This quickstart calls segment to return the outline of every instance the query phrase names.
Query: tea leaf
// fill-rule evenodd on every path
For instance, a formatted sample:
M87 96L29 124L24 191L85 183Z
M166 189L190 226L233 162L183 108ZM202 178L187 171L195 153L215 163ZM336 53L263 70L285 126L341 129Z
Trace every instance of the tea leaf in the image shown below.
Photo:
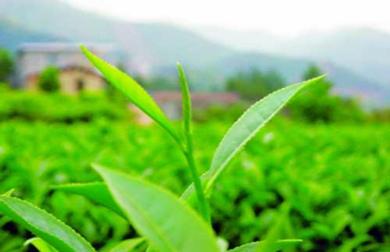
M32 245L33 246L40 252L57 252L57 250L52 247L43 240L40 238L35 237L28 240L24 243L24 246Z
M104 183L100 182L94 182L91 183L68 184L54 187L54 189L61 191L75 194L83 196L90 200L103 206L111 210L121 216L126 218L123 212L118 205L114 200L111 195L107 187Z
M11 189L6 192L2 194L2 196L6 196L11 197L15 190L14 188L12 189Z
M278 239L281 235L282 231L286 225L285 224L287 220L289 211L290 211L290 207L288 203L283 203L279 214L276 220L276 223L273 224L271 229L267 232L265 239L259 245L256 251L257 252L273 252L279 249L275 246L278 240Z
M172 194L154 185L137 178L131 177L123 173L112 171L103 167L95 166L95 168L102 177L109 189L113 197L118 204L139 233L143 235L149 242L150 246L160 251L169 252L193 252L197 251L212 252L218 252L217 242L212 230L208 226L193 210L178 199Z
M121 71L117 68L95 55L84 46L81 46L81 50L88 59L102 74L113 86L119 90L135 105L139 108L151 118L155 121L163 128L180 144L180 139L177 134L177 133L168 119L157 104L153 99L135 80L125 73Z
M142 238L136 238L132 239L129 239L121 242L109 250L109 252L128 252L132 251L144 241L144 239Z
M0 196L0 212L1 212L39 237L56 249L62 252L91 252L95 251L89 243L72 229L53 216L43 210L36 207L30 203L16 198L4 196Z
M277 251L292 247L302 242L302 240L298 239L286 239L284 240L279 240L273 243L270 251ZM248 243L232 249L227 251L230 252L257 252L259 248L261 248L264 243L264 241L260 241L262 242L254 242Z
M188 82L183 68L178 62L177 66L179 78L179 82L181 87L182 93L182 101L184 128L185 141L186 145L183 151L187 161L195 188L198 201L198 207L202 215L207 222L210 222L210 218L209 207L204 194L202 184L197 170L196 165L194 158L193 147L192 133L191 120L192 107L191 106L191 100Z
M213 157L210 168L206 174L207 180L206 189L205 187L206 194L211 188L217 178L237 153L250 139L254 137L257 132L279 111L280 111L287 102L300 90L309 85L320 81L325 76L321 76L304 82L291 85L276 91L265 97L253 105L247 110L243 114L230 128L225 135L217 148Z
M188 82L183 68L181 64L177 62L177 67L179 79L179 83L181 88L182 98L183 122L184 120L184 133L187 134L192 134L191 123L191 115L192 111L191 100L190 92Z

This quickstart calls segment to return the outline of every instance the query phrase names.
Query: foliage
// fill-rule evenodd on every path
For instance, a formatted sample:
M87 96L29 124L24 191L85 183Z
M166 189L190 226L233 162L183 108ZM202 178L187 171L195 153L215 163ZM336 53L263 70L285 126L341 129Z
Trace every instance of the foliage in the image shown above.
M53 66L49 66L43 70L40 75L38 81L38 87L42 90L46 92L55 92L59 90L60 88L60 81L59 77L60 71L57 67Z
M154 91L163 90L170 90L170 91L174 90L178 90L178 88L175 80L171 78L163 76L157 76L150 78L146 78L138 77L140 83L143 83L143 86L148 90Z
M243 102L239 102L234 104L222 106L223 105L214 105L206 108L202 108L194 109L193 113L193 117L194 121L203 123L212 121L216 121L233 122L250 106L247 103Z
M7 195L0 196L0 212L8 216L14 221L19 223L25 227L55 248L61 251L67 252L80 251L90 252L94 251L87 241L86 241L69 227L51 215L27 202Z
M375 110L371 111L370 116L369 115L371 121L378 122L390 122L390 108L383 108L379 109L373 109Z
M86 122L104 118L114 120L127 119L131 117L124 104L113 103L103 95L99 94L81 94L78 96L73 96L57 93L44 93L46 94L9 90L0 91L0 121L12 119L35 121L70 123L79 121Z
M9 51L8 51L4 49L0 48L0 82L4 82L8 81L10 77L13 72L14 68L14 61Z
M301 83L293 84L272 93L254 104L244 112L242 116L233 124L222 139L216 150L209 169L204 175L205 181L205 192L209 193L217 178L227 166L232 159L238 152L279 110L281 110L288 101L303 88L313 83L320 81L323 77L317 77L317 78Z
M149 246L148 250L168 252L181 251L185 252L200 251L220 252L216 236L211 226L208 205L205 195L210 193L213 186L220 175L242 147L300 90L310 84L317 82L320 78L288 86L273 93L251 106L230 128L218 146L211 162L210 168L201 178L198 174L194 154L192 139L191 116L191 104L188 84L183 69L178 64L178 70L183 99L183 130L179 134L152 98L139 84L126 74L99 58L83 46L82 51L91 62L105 77L109 82L129 98L134 104L148 115L170 135L184 156L190 172L193 185L189 186L182 197L188 199L187 203L181 200L173 194L136 176L129 175L99 166L93 166L105 183L100 188L104 192L93 195L81 191L81 194L90 196L97 201L105 201L100 199L101 195L109 195L110 203L114 202L126 218L147 241ZM94 251L93 247L70 228L54 217L24 201L12 197L7 193L0 197L0 211L4 214L36 235L55 249L61 251ZM271 231L271 238L265 240L264 246L271 248L280 232ZM195 209L191 208L193 196L198 200ZM259 244L259 251L263 245ZM268 251L276 251L276 248Z
M264 73L256 69L253 69L247 72L241 72L233 76L227 80L227 90L237 92L242 98L250 100L256 100L276 90L285 86L286 84L280 74L274 71L271 71Z
M108 98L112 101L125 104L128 102L126 96L121 92L111 85L107 85L105 90ZM123 63L119 63L117 66L117 68L125 73L126 73L125 66ZM108 81L106 80L105 80L106 82Z
M389 226L389 184L387 180L390 145L382 139L388 139L390 132L387 125L352 126L348 125L319 125L311 126L283 121L278 121L250 141L238 158L215 185L209 201L211 205L212 226L219 235L228 241L231 248L246 242L250 243L234 249L233 251L257 251L262 247L273 248L277 246L296 245L299 240L274 240L278 238L293 237L304 238L299 250L312 251L340 251L363 250L387 251L390 238L386 232ZM16 188L12 195L28 199L36 205L42 206L73 227L97 247L105 251L124 246L129 250L138 245L144 252L143 240L121 240L137 236L133 228L161 248L165 246L183 246L163 231L168 240L156 236L153 230L166 230L166 223L177 230L172 218L171 204L180 209L179 222L188 221L188 214L202 223L200 217L174 196L161 187L167 187L178 195L194 178L182 167L189 167L183 158L183 150L175 148L175 141L166 141L167 134L153 127L141 127L121 121L98 121L87 124L76 123L71 125L36 123L17 121L3 122L0 127L0 192ZM206 172L214 149L227 127L219 122L208 123L195 127L194 140L197 171ZM121 168L121 173L105 168L96 168L108 185L103 182L62 186L53 191L51 185L60 185L70 182L94 182L98 177L89 167L90 162ZM0 251L20 251L21 238L0 232ZM30 237L19 226L15 226L5 217L0 219L2 230ZM189 115L187 106L185 130L179 133L183 149L188 153ZM137 190L128 197L121 193L128 190ZM72 192L93 200L90 202L79 196L68 194ZM13 199L9 193L1 199L8 201ZM250 242L265 237L267 242ZM130 219L133 226L128 226L125 219ZM188 88L182 75L181 84ZM45 241L33 238L47 247ZM181 237L187 245L193 242ZM157 195L155 200L149 200L150 195ZM156 182L159 188L145 180ZM289 205L290 210L286 211L283 205ZM185 131L187 140L181 138ZM163 218L167 211L170 215ZM156 226L148 224L162 223ZM194 230L185 230L187 234Z
M323 122L327 123L331 122L350 121L362 121L364 118L364 113L358 103L354 100L350 98L344 98L332 93L333 82L325 79L317 84L310 87L295 98L293 99L289 110L292 117L309 122ZM306 71L303 76L303 80L311 79L322 74L320 69L312 64Z
M249 143L243 152L222 177L210 199L213 226L220 236L228 240L230 247L262 238L270 227L278 214L277 209L281 202L288 202L292 205L289 217L292 229L282 238L296 237L304 240L299 250L310 251L336 251L349 242L354 240L353 248L384 247L390 238L386 231L390 224L387 212L390 196L388 192L389 185L386 180L390 165L388 141L383 140L390 138L390 128L386 125L310 125L287 121L281 119L272 123ZM95 121L88 124L78 123L68 125L37 122L9 121L0 123L0 192L15 188L14 196L22 197L45 209L73 227L97 247L108 241L114 244L127 237L135 237L134 229L128 226L121 217L81 197L50 190L51 186L74 182L93 182L98 178L90 169L89 163L99 163L127 173L137 174L148 180L168 188L177 194L181 193L190 181L190 176L182 170L185 164L179 151L175 149L172 141L166 141L166 134L154 126L144 127L121 121ZM194 143L199 170L204 172L215 147L226 129L226 123L217 121L194 125ZM10 236L9 232L15 233L15 227L7 223L0 228L0 251L9 251L1 246L15 247L15 251L20 251L22 230L17 228L19 236Z

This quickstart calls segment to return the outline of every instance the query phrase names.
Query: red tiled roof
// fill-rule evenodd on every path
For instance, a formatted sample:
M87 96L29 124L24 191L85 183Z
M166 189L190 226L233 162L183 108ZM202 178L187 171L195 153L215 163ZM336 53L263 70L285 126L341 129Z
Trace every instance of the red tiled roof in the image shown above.
M238 101L239 97L236 93L228 92L214 92L216 93L208 92L192 92L191 95L191 99L193 103L205 103L209 104L211 103L230 104ZM171 102L181 102L181 93L178 91L158 91L151 94L158 103Z

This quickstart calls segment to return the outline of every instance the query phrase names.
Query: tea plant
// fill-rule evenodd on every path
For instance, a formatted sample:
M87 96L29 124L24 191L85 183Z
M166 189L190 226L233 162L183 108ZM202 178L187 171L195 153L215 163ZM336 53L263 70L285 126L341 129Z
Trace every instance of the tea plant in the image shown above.
M225 243L215 235L210 224L209 208L207 199L211 192L218 178L243 146L295 95L303 88L322 79L322 76L302 83L288 86L273 93L254 104L238 119L226 133L215 152L209 170L200 177L194 156L191 122L191 107L189 87L186 77L181 65L177 65L183 100L183 128L180 134L148 93L133 79L96 56L83 46L82 51L90 61L105 77L109 82L127 96L131 102L148 115L170 135L185 157L193 182L182 195L181 199L166 190L140 178L109 169L96 164L91 165L101 177L104 182L64 185L56 189L82 195L89 199L110 209L130 222L142 237L124 241L110 251L131 251L139 246L148 251L180 251L187 252L196 251L215 252L227 250ZM87 241L68 226L43 210L38 208L27 202L11 196L11 192L0 196L0 211L39 237L31 239L25 243L31 244L42 252L54 251L77 252L96 251ZM283 205L278 223L269 232L264 241L246 244L228 251L240 252L245 251L273 251L294 245L301 241L296 239L288 240L278 240L279 234L283 226L284 220L288 214L289 205Z

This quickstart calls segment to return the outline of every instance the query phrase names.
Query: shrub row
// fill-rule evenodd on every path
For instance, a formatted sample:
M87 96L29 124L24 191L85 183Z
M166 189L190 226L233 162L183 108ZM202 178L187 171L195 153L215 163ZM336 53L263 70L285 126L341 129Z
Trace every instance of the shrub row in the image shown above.
M12 119L18 119L32 121L39 121L54 122L71 123L79 121L89 122L95 119L102 118L113 120L117 120L124 119L129 117L129 113L124 103L120 104L115 103L106 98L104 94L82 94L73 96L58 93L46 94L38 92L6 91L2 89L0 92L0 121Z
M215 230L234 245L255 240L263 236L272 223L282 202L289 202L292 207L288 225L285 230L289 237L304 238L300 251L347 251L355 249L379 251L388 249L390 220L389 216L390 186L388 178L390 163L389 154L390 144L382 139L390 139L390 129L384 125L361 126L323 125L309 126L278 120L269 126L249 144L218 182L216 190L211 197L213 224ZM134 236L135 232L124 220L105 209L97 206L82 197L50 191L52 185L74 182L94 181L98 179L88 164L95 162L131 173L140 174L149 180L170 188L173 192L180 194L190 181L183 158L165 134L154 126L142 127L123 123L100 120L90 124L78 123L70 125L60 124L48 125L42 122L26 123L21 121L3 122L0 126L0 192L16 188L15 196L23 197L44 208L75 228L98 247L104 243ZM226 128L222 123L207 123L196 126L195 135L199 165L204 171L209 162L212 152ZM20 237L30 235L4 219L0 219L0 252L6 247L11 248L22 241Z

